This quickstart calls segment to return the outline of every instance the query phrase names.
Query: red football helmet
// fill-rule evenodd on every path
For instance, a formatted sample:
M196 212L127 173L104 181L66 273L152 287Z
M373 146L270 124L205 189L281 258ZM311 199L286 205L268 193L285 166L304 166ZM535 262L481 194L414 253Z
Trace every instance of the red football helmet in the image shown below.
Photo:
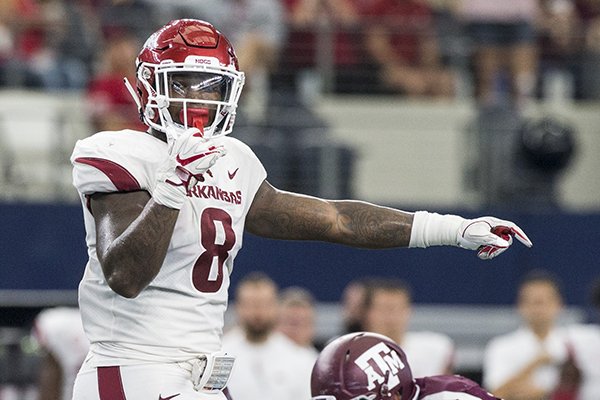
M329 343L321 352L313 368L311 378L311 388L312 400L388 400L392 399L413 400L419 391L415 383L405 355L401 348L389 338L379 334L364 332L358 332L344 335Z
M237 105L244 82L244 74L240 72L237 59L232 46L226 37L216 30L214 26L204 21L192 19L181 19L172 21L150 36L144 45L136 60L136 80L137 94L128 83L128 88L136 100L142 120L152 128L166 133L167 126L183 129L195 127L201 130L205 138L228 134L232 131Z

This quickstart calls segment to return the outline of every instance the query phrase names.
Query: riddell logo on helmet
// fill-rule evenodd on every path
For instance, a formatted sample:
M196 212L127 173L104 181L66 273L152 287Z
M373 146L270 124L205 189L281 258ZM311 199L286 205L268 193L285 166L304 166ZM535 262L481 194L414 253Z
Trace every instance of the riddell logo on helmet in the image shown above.
M186 63L190 63L204 65L217 65L220 63L219 62L216 58L212 57L192 56L188 56L185 61Z
M404 364L397 353L391 349L384 343L378 343L366 351L355 360L355 364L365 372L368 382L367 389L370 390L374 389L376 384L383 384L387 374L388 378L386 384L390 390L401 383L397 375L399 371L405 368Z

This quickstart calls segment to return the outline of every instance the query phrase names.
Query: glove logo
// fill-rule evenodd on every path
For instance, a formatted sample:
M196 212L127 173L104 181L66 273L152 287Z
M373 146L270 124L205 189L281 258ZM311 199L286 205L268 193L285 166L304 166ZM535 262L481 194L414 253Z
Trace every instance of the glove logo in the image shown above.
M197 160L212 154L216 153L216 147L212 146L210 147L209 147L205 153L197 154L191 156L186 158L181 158L179 154L177 154L176 159L176 160L180 165L185 166Z

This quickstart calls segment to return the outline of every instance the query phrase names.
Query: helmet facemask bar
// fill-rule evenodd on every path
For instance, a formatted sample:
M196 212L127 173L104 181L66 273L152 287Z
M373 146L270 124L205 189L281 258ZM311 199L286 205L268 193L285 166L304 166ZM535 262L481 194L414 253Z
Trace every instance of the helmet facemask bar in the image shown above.
M155 129L165 132L168 126L177 130L183 130L196 127L203 131L203 136L207 138L229 134L232 130L238 102L244 82L244 73L229 68L212 65L197 64L189 62L177 63L167 61L160 64L142 63L138 71L138 79L144 86L149 95L146 107L143 112L146 122ZM195 126L194 121L197 117L201 118L206 111L201 110L210 110L210 123L203 126ZM220 96L213 99L203 94L216 91L220 91ZM176 79L188 81L189 85L181 85ZM190 92L195 92L198 98L189 97ZM179 109L176 115L172 115L173 109ZM160 119L155 118L157 112Z

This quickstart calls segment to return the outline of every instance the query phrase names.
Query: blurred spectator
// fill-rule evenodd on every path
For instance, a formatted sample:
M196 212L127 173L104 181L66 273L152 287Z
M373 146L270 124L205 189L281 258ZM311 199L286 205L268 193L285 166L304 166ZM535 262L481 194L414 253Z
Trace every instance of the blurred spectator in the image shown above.
M246 74L245 94L241 99L246 105L241 107L246 118L255 123L263 123L266 119L270 93L270 87L269 76L277 64L281 48L285 38L286 31L283 6L279 0L204 0L200 2L195 2L187 7L189 13L188 17L204 19L218 26L220 31L227 36L235 48L241 70Z
M190 12L194 12L194 16L205 19L220 27L220 29L231 41L236 50L240 65L240 69L250 75L256 70L264 68L270 69L274 66L286 33L283 8L279 0L205 0L189 6Z
M228 386L232 398L239 400L279 400L283 399L300 400L310 398L310 375L316 356L314 352L299 346L282 333L276 330L278 314L278 290L276 284L263 273L255 272L245 276L236 288L235 309L238 319L239 327L231 330L223 336L223 351L236 357L234 367Z
M87 0L93 4L97 18L100 24L103 36L108 37L123 34L128 34L133 35L141 44L164 23L169 22L161 20L155 5L145 0Z
M39 372L40 350L35 340L31 334L31 329L25 326L17 327L12 322L16 322L13 316L8 319L3 318L4 323L0 330L0 399L5 400L37 400L38 396L37 383ZM20 315L29 315L24 317L28 321L31 313L25 312ZM2 316L4 317L6 313L4 310Z
M0 37L2 42L0 50L0 85L9 86L41 87L42 83L39 75L34 70L34 60L41 54L44 47L46 22L44 12L37 0L1 0L0 5Z
M576 324L566 327L566 333L568 342L572 348L575 367L579 370L580 376L580 385L577 389L577 400L593 400L600 399L600 319L596 323L580 324ZM593 283L591 301L596 313L600 316L600 278Z
M451 70L444 65L441 58L438 40L432 8L424 0L378 0L364 9L364 15L367 26L366 42L370 55L378 66L381 89L384 93L399 93L411 97L427 96L445 98L453 97L455 93L455 77Z
M342 307L343 330L342 334L363 331L364 329L362 323L364 316L365 294L366 290L364 280L357 279L348 283L344 289L341 301Z
M502 102L518 105L532 98L536 84L538 57L535 26L539 13L539 0L506 0L500 1L478 0L460 0L457 10L458 15L464 24L472 46L476 97L482 105L496 105Z
M86 0L46 0L42 3L48 24L44 55L42 59L36 60L36 69L41 77L44 87L48 89L84 89L90 76L95 61L97 44L101 39L100 32L90 3Z
M524 278L518 289L517 309L525 325L513 332L492 339L485 348L483 371L483 386L505 400L536 400L549 397L559 383L560 365L568 360L569 353L567 343L556 323L563 306L560 290L557 282L553 277L542 271L534 271Z
M82 89L87 81L94 56L94 47L98 37L91 10L87 1L63 0L6 0L0 8L0 28L2 24L3 16L10 22L4 25L6 42L2 46L11 45L4 49L10 51L8 59L0 54L0 66L4 58L4 85L34 87L49 89Z
M38 390L39 394L38 400L71 400L74 381L78 371L88 352L89 344L82 327L80 314L78 308L59 307L42 310L36 318L33 333L42 349L42 355Z
M425 331L409 331L409 324L412 313L411 291L407 284L400 280L387 278L370 280L366 285L365 302L365 315L363 325L364 330L381 334L389 337L402 346L410 362L414 378L427 376L451 374L453 370L454 356L454 344L448 336L441 333Z
M575 2L582 25L584 40L584 46L581 61L581 71L580 94L583 99L600 99L600 79L597 77L600 76L600 0L575 0Z
M582 20L584 33L585 43L586 48L600 53L600 0L575 0L575 5Z
M287 12L287 20L289 32L279 69L280 77L292 87L296 86L304 100L309 102L322 91L332 91L336 93L354 93L372 90L375 80L365 62L364 32L360 14L360 0L284 0Z
M280 313L278 325L278 330L283 333L295 342L295 343L312 351L317 355L314 341L315 337L315 320L316 316L315 305L315 299L309 291L300 287L290 287L281 291L280 298Z
M86 94L92 123L95 131L131 129L146 131L147 127L141 121L138 114L137 108L131 95L124 84L123 78L127 77L130 82L135 82L135 59L138 53L139 45L134 36L124 34L122 35L111 35L105 40L100 69L96 75L90 80Z
M580 57L583 43L583 33L576 7L572 0L541 0L541 16L539 20L538 29L540 57L540 78L541 98L552 101L572 100L575 96L575 78L581 61Z

